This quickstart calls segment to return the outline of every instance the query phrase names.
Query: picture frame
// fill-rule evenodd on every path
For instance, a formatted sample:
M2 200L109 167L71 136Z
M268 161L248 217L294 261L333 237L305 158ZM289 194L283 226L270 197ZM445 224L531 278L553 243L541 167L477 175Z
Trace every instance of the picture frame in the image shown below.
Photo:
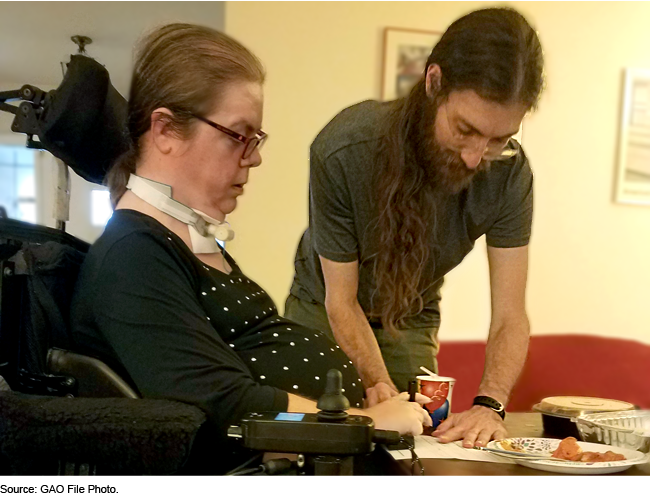
M619 203L650 206L650 69L627 68L625 72L624 99L620 127L619 152L617 166L617 176L615 201Z
M390 27L386 27L384 31L381 97L383 101L393 100L405 96L422 75L427 60L434 46L442 36L442 32Z

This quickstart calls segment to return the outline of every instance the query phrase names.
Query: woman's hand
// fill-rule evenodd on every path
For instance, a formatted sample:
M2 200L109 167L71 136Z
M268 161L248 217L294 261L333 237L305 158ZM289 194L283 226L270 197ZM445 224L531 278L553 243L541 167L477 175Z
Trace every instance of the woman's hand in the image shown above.
M373 419L377 429L390 430L398 431L401 434L420 435L423 431L423 425L428 426L432 425L431 419L427 411L420 405L432 402L429 398L417 393L415 402L408 402L409 394L404 392L392 398L371 407L363 410L363 413Z

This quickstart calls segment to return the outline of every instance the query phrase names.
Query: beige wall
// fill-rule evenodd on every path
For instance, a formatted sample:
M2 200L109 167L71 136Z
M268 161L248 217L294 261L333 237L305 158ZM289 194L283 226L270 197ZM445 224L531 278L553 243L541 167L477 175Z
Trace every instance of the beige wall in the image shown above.
M523 142L536 176L535 210L527 302L533 333L584 332L630 338L650 343L650 208L615 204L613 198L624 67L650 67L650 3L514 2L538 30L546 55L547 88L538 111L526 120ZM281 308L293 275L293 258L299 238L307 223L308 148L316 133L341 109L363 99L378 98L380 87L382 28L389 26L443 31L455 18L488 2L330 2L228 2L226 9L226 32L243 42L263 60L268 72L264 125L271 137L264 151L264 164L251 176L251 183L236 212L230 217L238 236L229 247L245 271L267 289ZM442 339L485 339L489 320L489 286L484 241L480 240L475 251L450 275L443 291L443 316Z

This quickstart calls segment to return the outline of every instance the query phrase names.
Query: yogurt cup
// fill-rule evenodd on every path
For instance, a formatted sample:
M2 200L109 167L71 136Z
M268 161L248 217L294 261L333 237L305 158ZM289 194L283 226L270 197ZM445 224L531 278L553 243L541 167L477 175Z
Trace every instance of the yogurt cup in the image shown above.
M423 405L431 417L433 425L427 432L428 433L436 429L441 422L448 418L451 413L452 395L454 385L456 380L454 378L439 376L422 375L417 377L418 392L432 399L432 403Z

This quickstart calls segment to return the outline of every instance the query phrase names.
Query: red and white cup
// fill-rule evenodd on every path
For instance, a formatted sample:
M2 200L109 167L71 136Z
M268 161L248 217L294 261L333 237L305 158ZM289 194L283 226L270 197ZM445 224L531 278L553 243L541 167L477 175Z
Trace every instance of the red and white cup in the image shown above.
M455 382L454 378L439 376L422 375L417 377L418 387L418 392L432 399L432 403L423 405L431 417L433 424L428 432L435 430L440 423L449 417L451 413L452 393Z

